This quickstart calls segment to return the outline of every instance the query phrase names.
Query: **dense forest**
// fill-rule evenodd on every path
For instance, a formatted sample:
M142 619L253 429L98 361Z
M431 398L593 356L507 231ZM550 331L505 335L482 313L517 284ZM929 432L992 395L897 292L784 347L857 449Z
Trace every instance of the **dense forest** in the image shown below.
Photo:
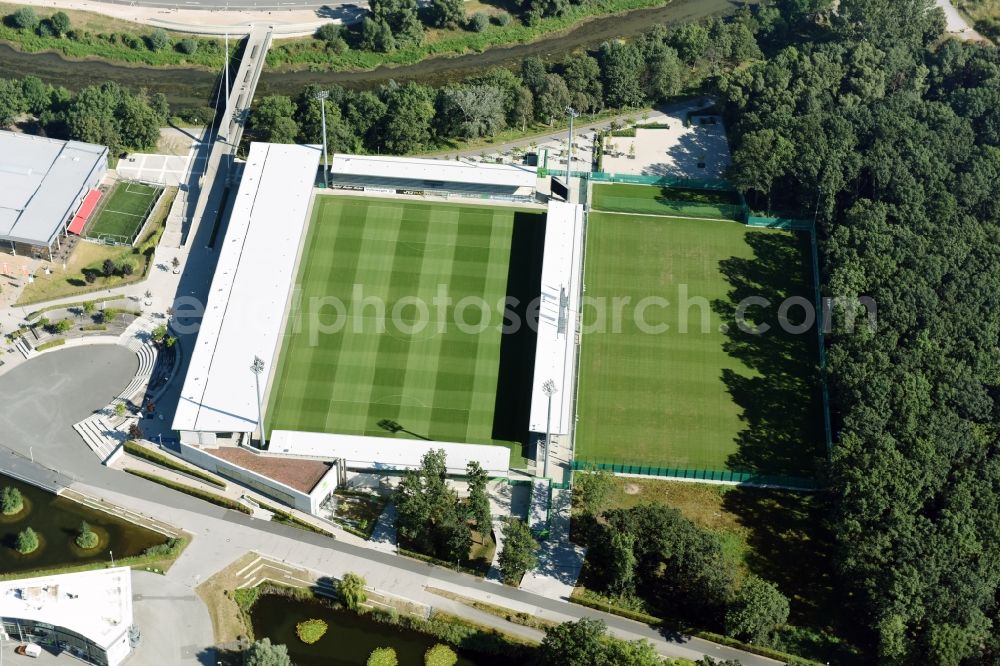
M727 101L734 145L733 179L752 196L819 215L826 295L848 299L864 295L877 301L877 326L849 325L846 308L838 308L829 346L829 376L838 430L831 475L836 498L832 525L839 542L838 558L843 598L868 633L879 664L1000 664L1000 631L997 602L1000 585L1000 459L997 423L1000 412L1000 357L998 353L1000 285L1000 55L995 48L942 39L943 17L930 0L840 0L834 12L830 0L785 0L780 7L783 19L756 30L768 58L720 77L719 86Z

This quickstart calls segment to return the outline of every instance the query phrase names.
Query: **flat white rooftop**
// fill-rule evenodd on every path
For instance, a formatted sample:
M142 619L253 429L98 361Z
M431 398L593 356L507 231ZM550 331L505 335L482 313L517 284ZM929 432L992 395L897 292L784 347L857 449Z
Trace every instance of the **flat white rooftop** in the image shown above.
M133 621L131 570L127 567L105 569L6 581L0 582L0 616L38 621L66 628L82 635L106 649L121 638Z
M88 187L88 179L95 170L106 171L107 147L73 141L64 141L0 130L0 239L46 246L59 234Z
M474 163L452 160L404 157L335 154L330 165L330 174L337 174L423 181L438 183L462 183L516 188L526 187L535 188L538 173L534 166Z
M552 434L567 434L571 427L576 368L574 354L580 304L579 299L582 256L583 206L555 201L549 203L546 224L541 284L538 330L529 428L531 432L545 433L548 417L548 397L541 388L548 379L554 383L557 391L552 397L551 430Z
M255 377L250 369L255 355L268 364L260 379L262 392L278 350L286 306L295 274L298 249L305 230L320 153L319 147L310 146L252 143L211 286L210 294L173 423L174 430L210 432L251 432L257 427L258 411Z
M400 471L419 468L422 456L430 450L444 449L449 474L464 474L469 461L477 461L491 477L504 477L508 475L510 450L504 446L471 444L324 433L274 430L271 436L268 453L285 456L300 456L330 461L344 458L347 468L392 471Z

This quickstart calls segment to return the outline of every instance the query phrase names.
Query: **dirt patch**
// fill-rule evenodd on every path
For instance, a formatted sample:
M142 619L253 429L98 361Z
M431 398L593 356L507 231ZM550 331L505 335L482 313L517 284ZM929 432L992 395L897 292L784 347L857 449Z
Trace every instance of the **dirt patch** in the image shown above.
M623 492L627 495L636 495L640 493L640 489L638 485L633 483L626 483L623 487Z

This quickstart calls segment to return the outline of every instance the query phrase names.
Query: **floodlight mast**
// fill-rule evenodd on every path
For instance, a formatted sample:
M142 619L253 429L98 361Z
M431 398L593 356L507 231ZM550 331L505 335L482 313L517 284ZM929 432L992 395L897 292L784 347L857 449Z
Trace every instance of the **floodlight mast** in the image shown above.
M264 361L256 355L249 370L255 375L258 407L258 422L260 430L260 447L262 450L266 448L264 417L260 384L260 376L265 367Z
M573 107L567 105L566 112L569 117L568 151L567 156L566 179L567 189L570 185L573 141L573 125L574 119L580 115Z
M551 446L551 419L552 397L558 390L555 383L552 379L547 379L542 386L542 390L548 398L548 407L546 433L543 472L543 478L548 478L549 457Z
M329 90L320 90L315 93L315 98L320 101L322 124L322 147L324 159L324 184L325 188L329 189L328 177L329 169L327 140L325 110L326 100L330 94Z

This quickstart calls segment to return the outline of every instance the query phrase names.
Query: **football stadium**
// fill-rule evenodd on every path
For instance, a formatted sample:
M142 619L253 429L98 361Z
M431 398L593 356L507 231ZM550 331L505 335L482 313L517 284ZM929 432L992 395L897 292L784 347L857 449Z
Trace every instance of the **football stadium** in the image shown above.
M469 461L477 460L492 477L506 477L510 469L525 467L533 442L546 433L569 434L575 383L576 312L581 288L583 207L535 196L535 168L402 158L406 170L386 158L351 162L338 155L330 169L330 188L318 188L319 149L308 146L252 144L220 252L211 291L174 420L185 458L312 512L351 470L398 471L415 467L428 448L445 448L449 473L463 474ZM542 386L549 380L559 388L552 405ZM366 180L368 171L386 163L385 175Z

